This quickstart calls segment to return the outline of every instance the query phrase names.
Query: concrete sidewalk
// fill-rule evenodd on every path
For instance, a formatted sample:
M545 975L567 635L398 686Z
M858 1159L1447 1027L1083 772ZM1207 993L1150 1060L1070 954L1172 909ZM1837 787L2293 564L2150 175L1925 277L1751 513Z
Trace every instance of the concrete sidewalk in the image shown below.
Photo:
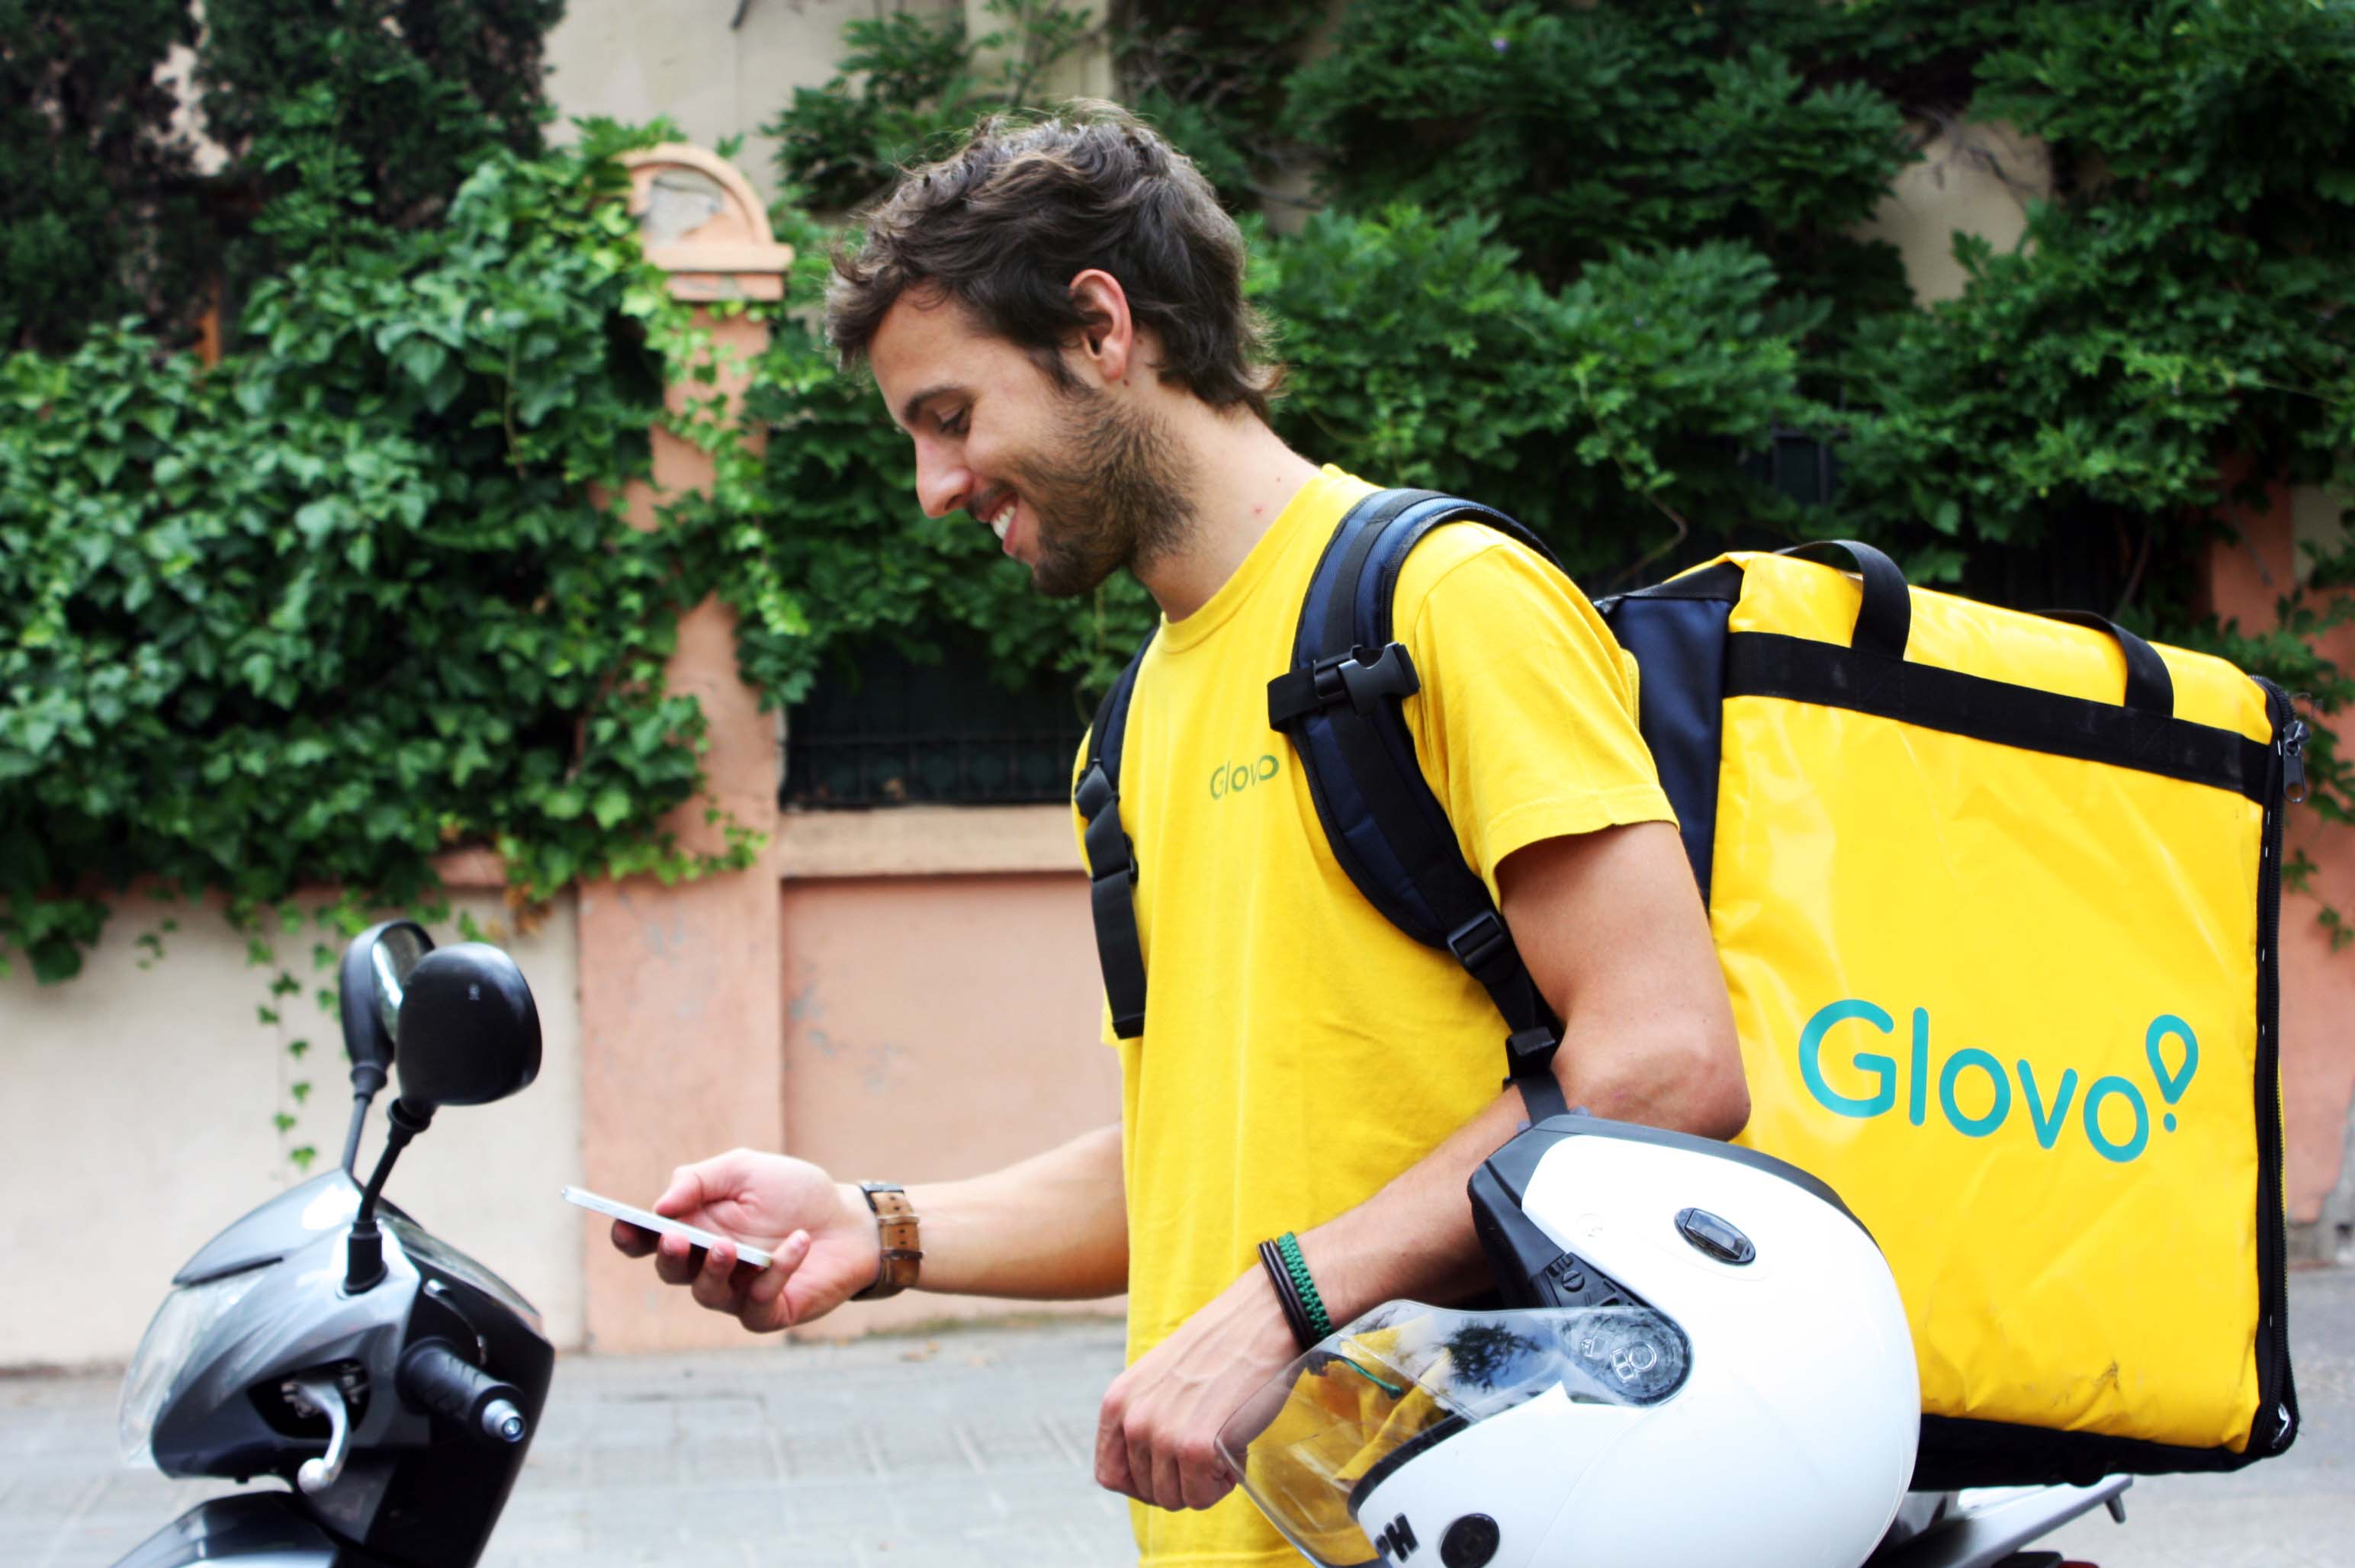
M878 1339L844 1346L751 1346L743 1350L670 1358L564 1358L528 1465L485 1561L485 1568L612 1568L655 1563L838 1568L1109 1568L1135 1562L1124 1504L1092 1487L1091 1459L1097 1401L1122 1362L1118 1325L1069 1320L1050 1327L970 1329L930 1339ZM2355 1270L2296 1274L2291 1283L2293 1340L2306 1427L2291 1453L2237 1476L2154 1477L2135 1484L2122 1529L2097 1511L2041 1545L2111 1568L2355 1568ZM82 1376L0 1380L0 1563L39 1568L101 1568L197 1499L232 1488L122 1468L114 1455L115 1379Z
M606 1568L655 1563L854 1568L977 1564L991 1568L1097 1568L1135 1559L1125 1505L1091 1483L1096 1405L1124 1360L1119 1324L1082 1320L1044 1328L970 1329L931 1338L878 1338L838 1346L747 1342L743 1350L677 1356L561 1358L528 1462L483 1563L485 1568ZM115 1454L115 1378L73 1377L0 1380L0 1563L35 1568L100 1568L197 1500L238 1488L123 1468Z

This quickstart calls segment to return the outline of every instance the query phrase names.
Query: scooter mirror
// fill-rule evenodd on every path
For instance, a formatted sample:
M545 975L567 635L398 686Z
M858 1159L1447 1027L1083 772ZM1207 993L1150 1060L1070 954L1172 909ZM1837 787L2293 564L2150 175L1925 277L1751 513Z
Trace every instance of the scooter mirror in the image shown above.
M368 1066L377 1069L378 1086L395 1061L400 1010L410 975L433 946L422 927L409 920L378 923L353 939L345 951L339 970L341 1021L347 1055L356 1067Z
M401 1102L411 1109L428 1115L440 1106L485 1104L516 1093L533 1082L541 1061L541 1031L535 1003L518 967L503 951L481 943L466 943L426 954L408 974L396 1031L401 1046L397 1065Z

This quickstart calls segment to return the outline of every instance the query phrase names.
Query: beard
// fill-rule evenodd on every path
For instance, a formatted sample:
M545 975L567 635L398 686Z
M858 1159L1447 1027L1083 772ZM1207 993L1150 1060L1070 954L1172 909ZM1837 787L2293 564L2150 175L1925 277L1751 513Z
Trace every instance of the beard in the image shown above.
M1007 464L1007 475L1036 519L1038 560L1032 570L1034 587L1050 597L1078 597L1091 592L1115 571L1146 567L1175 549L1192 526L1192 507L1175 444L1160 423L1090 388L1061 395L1066 411L1057 451Z

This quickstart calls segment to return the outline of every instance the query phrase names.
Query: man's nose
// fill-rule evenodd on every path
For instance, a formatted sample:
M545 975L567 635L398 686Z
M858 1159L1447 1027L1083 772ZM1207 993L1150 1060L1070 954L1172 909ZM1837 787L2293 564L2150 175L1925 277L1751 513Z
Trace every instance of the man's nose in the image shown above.
M918 446L916 488L920 505L928 517L942 517L964 505L970 490L971 477L964 466L946 454Z

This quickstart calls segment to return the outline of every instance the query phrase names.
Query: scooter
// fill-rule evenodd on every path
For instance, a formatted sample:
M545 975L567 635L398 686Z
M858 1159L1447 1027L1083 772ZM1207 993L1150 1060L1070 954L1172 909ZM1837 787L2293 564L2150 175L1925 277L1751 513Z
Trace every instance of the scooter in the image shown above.
M1945 1493L1909 1492L1890 1531L1863 1568L2062 1568L2061 1552L2031 1551L2032 1544L2063 1524L2101 1506L2119 1523L2126 1520L2123 1494L2132 1484L2130 1477L2117 1474L2087 1487L2047 1486Z
M554 1355L534 1307L498 1276L440 1240L380 1195L396 1157L442 1106L488 1104L527 1087L541 1062L540 1022L524 976L503 952L474 943L436 950L420 925L394 920L362 932L343 955L341 1018L355 1098L341 1166L262 1203L207 1244L177 1274L125 1377L120 1427L124 1457L176 1477L282 1479L290 1488L240 1493L200 1503L123 1557L116 1568L169 1568L220 1561L284 1568L469 1568L479 1559L521 1467L551 1379ZM384 1151L364 1186L355 1168L366 1115L391 1072L399 1076Z

